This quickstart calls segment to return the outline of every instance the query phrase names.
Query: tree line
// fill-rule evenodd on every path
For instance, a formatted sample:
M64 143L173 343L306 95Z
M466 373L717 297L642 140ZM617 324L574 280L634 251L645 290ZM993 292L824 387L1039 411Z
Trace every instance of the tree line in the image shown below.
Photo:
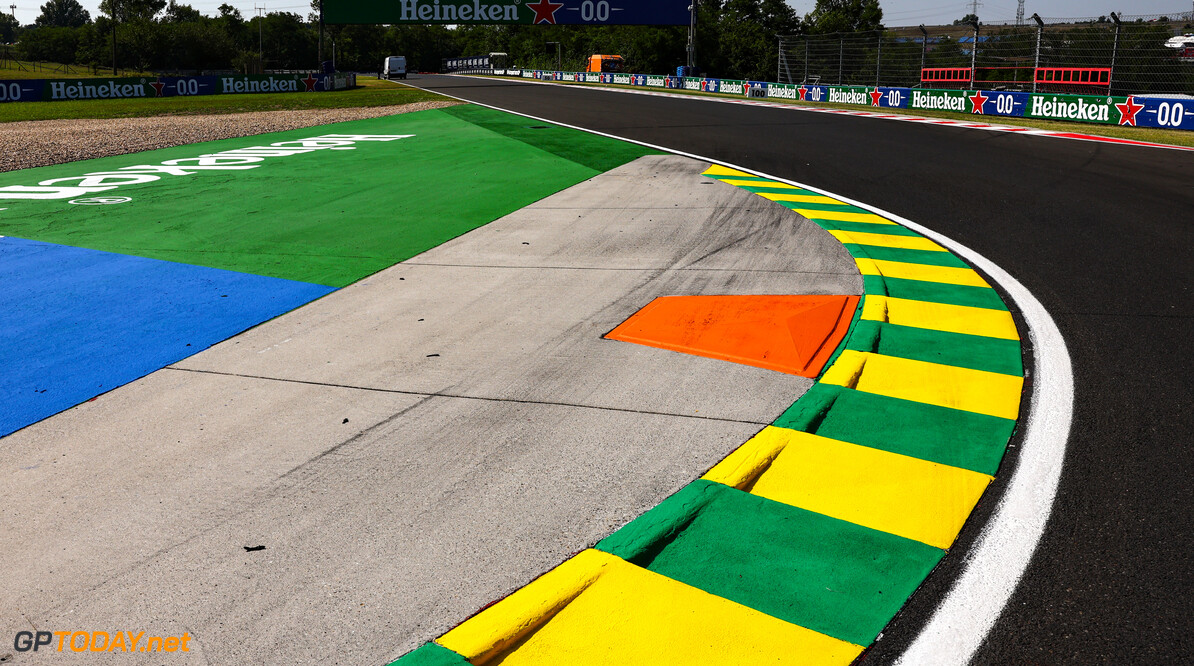
M10 55L19 59L112 68L114 51L118 68L165 72L242 71L317 68L319 63L317 2L307 16L283 11L245 18L237 8L223 3L212 17L176 0L103 0L94 20L77 0L48 0L34 24L20 27L10 15L0 15L0 42L11 44ZM324 27L324 58L343 71L376 71L387 55L406 55L411 70L438 71L443 58L506 52L512 66L549 69L582 70L589 54L622 54L629 72L663 73L685 63L688 26L533 26L351 25ZM779 35L881 28L882 13L878 0L817 0L814 10L802 18L783 0L698 0L697 5L696 55L698 70L729 78L776 80Z

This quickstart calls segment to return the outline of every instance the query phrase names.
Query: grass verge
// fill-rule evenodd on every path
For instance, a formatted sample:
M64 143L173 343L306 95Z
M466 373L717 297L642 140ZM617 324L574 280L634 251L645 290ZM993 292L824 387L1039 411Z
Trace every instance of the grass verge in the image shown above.
M271 93L158 98L33 102L0 104L0 122L64 119L94 119L140 117L171 115L203 115L263 111L306 109L350 108L399 105L424 101L450 100L436 94L407 86L370 77L358 77L358 87L352 90L311 93Z
M47 79L80 78L104 78L112 76L110 69L101 68L97 70L89 66L77 65L66 65L57 63L22 61L7 59L0 59L0 80ZM155 74L130 70L119 70L117 77L157 76Z

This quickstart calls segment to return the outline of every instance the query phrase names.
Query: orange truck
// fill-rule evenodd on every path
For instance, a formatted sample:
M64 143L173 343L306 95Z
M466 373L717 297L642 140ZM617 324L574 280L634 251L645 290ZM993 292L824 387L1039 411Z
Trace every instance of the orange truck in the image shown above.
M623 59L620 55L592 55L589 59L588 67L586 71L591 73L614 72L618 72L622 71Z

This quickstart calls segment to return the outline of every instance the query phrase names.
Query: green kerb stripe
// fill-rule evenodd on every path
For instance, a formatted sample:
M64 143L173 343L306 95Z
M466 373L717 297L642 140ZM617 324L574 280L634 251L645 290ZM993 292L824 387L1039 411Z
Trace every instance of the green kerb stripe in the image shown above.
M912 237L921 237L920 235L905 228L897 225L888 225L865 222L857 222L823 219L810 214L807 219L827 230L837 230ZM804 209L803 205L787 206L794 209ZM787 202L777 202L783 204L787 205ZM863 247L856 244L855 247ZM864 213L868 211L858 211ZM861 255L853 255L856 257Z
M862 320L857 325L847 344L848 349L870 352L891 356L1017 376L1023 376L1021 348L1019 341L916 328L872 321Z
M944 554L942 550L914 541L770 500L705 480L697 480L659 505L597 544L599 549L660 574L793 623L859 645L869 645Z
M395 661L392 665L411 666L472 666L464 657L433 642L428 642L418 648Z
M852 243L845 243L845 247L850 254L856 258L869 258L879 260L938 266L962 268L970 268L970 266L950 252L939 252L923 250L892 248L873 246L863 246ZM867 231L864 229L852 229L846 229L846 231Z
M817 383L773 423L777 426L809 432L813 434L992 475L996 473L1016 421L851 390L843 387Z
M773 184L779 182L772 179L747 175L715 175L709 176L718 180L745 181L750 181L762 184Z
M1007 310L996 291L988 287L975 287L868 275L864 277L864 290L867 295L886 295L897 298L1001 310Z
M822 211L843 212L866 214L871 214L870 211L849 204L839 203L807 203L787 201L775 201L779 204L791 209L798 209ZM812 196L819 196L812 193L808 194ZM885 226L895 226L893 225L882 225Z

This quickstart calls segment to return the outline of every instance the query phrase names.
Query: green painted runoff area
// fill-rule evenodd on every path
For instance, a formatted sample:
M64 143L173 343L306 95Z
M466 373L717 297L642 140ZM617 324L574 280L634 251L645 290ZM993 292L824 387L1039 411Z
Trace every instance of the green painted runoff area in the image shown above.
M112 205L72 205L63 200L0 200L0 235L341 287L433 247L609 169L655 152L635 145L475 106L461 106L205 143L0 174L0 186L34 186L43 181L203 155L331 134L414 136L389 142L358 142L351 151L330 149L267 159L251 170L213 170L120 187L94 196L131 197L131 202Z

